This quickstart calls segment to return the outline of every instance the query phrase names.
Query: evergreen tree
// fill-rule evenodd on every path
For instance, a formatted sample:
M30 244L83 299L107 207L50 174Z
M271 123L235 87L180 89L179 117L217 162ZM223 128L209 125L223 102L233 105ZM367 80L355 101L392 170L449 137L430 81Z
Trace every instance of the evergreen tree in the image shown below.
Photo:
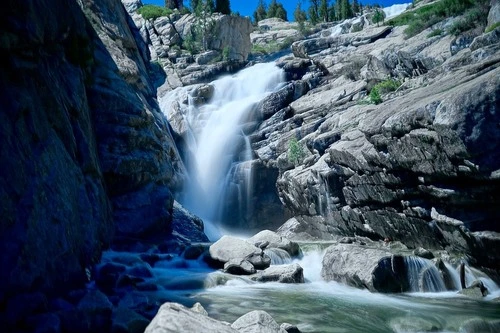
M320 18L319 12L320 6L320 0L310 0L310 6L308 10L309 18L311 22L313 25L318 23Z
M305 22L307 19L307 14L301 7L301 2L300 0L297 4L297 5L294 12L294 20L299 23L301 22Z
M266 18L267 16L266 6L264 0L259 0L259 3L256 9L253 14L255 23L256 23Z
M382 22L383 22L385 18L385 14L382 9L376 8L372 18L372 22L377 24L378 27L381 21Z
M190 3L190 5L192 12L195 12L197 8L200 1L201 0L191 0Z
M359 6L358 0L353 0L352 3L352 12L354 15L358 13L360 13L360 4Z
M340 19L343 20L348 19L353 17L351 5L350 6L349 0L339 0L340 2Z
M336 8L335 4L333 4L328 7L328 16L331 21L338 21L337 14L335 7Z
M231 14L230 5L230 1L228 0L216 0L215 3L215 12L228 15Z
M287 14L287 12L284 7L283 4L279 3L278 3L276 11L276 17L277 17L285 21L288 21Z
M328 0L321 0L319 7L319 11L318 13L319 19L323 21L324 22L329 22L330 20L328 10Z
M176 9L174 8L181 9L183 8L183 0L165 0L165 7L171 9Z
M275 0L271 0L270 4L269 4L266 17L268 18L272 18L277 17L276 14L278 6L277 1Z

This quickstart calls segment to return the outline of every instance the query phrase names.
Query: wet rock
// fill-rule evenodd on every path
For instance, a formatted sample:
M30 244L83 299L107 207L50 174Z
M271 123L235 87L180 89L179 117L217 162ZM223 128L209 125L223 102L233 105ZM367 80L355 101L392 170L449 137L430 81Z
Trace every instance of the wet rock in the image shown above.
M256 272L255 268L249 261L245 260L236 259L232 259L230 260L224 264L224 271L227 273L237 275L248 275L253 274Z
M471 285L459 291L460 294L473 298L477 299L481 299L489 294L488 289L486 288L481 280L475 280Z
M205 315L192 310L176 303L165 303L160 308L157 314L146 328L145 333L178 332L207 332L234 333L238 332L237 330L232 328L228 325L219 321L213 319Z
M208 316L208 313L204 308L199 302L196 302L191 308L192 311Z
M286 331L288 333L301 333L297 326L288 323L284 323L280 325L280 327L281 329Z
M339 244L330 246L326 251L323 260L323 265L321 273L322 278L328 281L336 281L360 288L366 288L372 291L385 292L402 292L410 290L406 275L406 266L403 257L395 255L388 251L383 249L369 248L357 245L349 244Z
M489 321L482 319L478 318L476 319L472 319L465 322L460 328L460 332L467 333L494 333L500 331L500 321L496 320L497 321Z
M417 248L418 249L413 250L413 254L416 256L421 257L427 259L432 259L434 258L434 254L430 251L421 247Z
M258 244L262 244L266 241L268 243L266 247L262 248L263 249L276 248L284 250L292 256L296 256L300 254L300 248L298 244L280 235L275 232L268 230L263 230L255 235L248 239L248 241L256 245Z
M234 237L225 235L209 248L209 255L212 261L211 264L221 268L226 263L232 259L248 260L256 269L264 269L269 267L271 260L268 256L264 254L263 250L244 240Z
M335 238L333 225L326 220L321 216L297 216L290 219L277 229L277 234L292 240L310 241L315 240L334 240Z
M150 321L145 317L130 309L123 307L117 307L113 312L112 320L112 324L111 328L112 332L133 333L143 333Z
M267 312L259 310L255 310L244 315L237 319L231 326L234 329L241 333L283 333L287 331L282 330L279 325Z
M47 313L45 314L41 314L30 317L26 319L26 325L32 332L41 333L56 333L61 332L61 323L59 318L57 314L51 313Z
M185 259L192 260L199 258L200 256L208 250L209 246L210 245L200 244L195 244L197 245L192 245L187 247L184 251L183 256Z
M303 269L299 264L295 263L296 264L284 265L280 265L272 266L262 271L260 271L254 275L250 277L252 280L260 282L269 282L292 283L304 283Z
M173 207L173 219L171 228L173 233L175 233L192 242L209 242L208 237L203 233L204 227L203 221L200 218L189 212L180 204L175 200Z

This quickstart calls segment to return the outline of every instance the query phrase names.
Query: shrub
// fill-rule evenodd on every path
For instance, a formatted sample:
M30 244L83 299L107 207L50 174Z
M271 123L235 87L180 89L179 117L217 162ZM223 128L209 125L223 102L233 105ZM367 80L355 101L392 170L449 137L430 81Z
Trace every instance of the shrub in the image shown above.
M137 10L138 13L143 16L143 18L147 20L152 19L156 19L163 16L167 16L171 14L173 10L167 9L167 8L155 5L144 5Z
M388 79L377 84L371 89L369 96L371 102L375 104L379 104L383 101L381 97L381 93L382 94L390 92L397 90L401 85L401 82L397 80L392 79Z
M488 33L494 30L498 27L500 27L500 22L496 22L498 23L494 23L494 24L489 26L485 29L485 33Z
M225 62L226 61L230 60L230 51L231 51L229 46L225 46L222 51L222 58Z
M445 32L441 29L435 29L431 31L427 36L427 38L430 38L435 36L439 36Z
M483 0L442 0L432 4L424 6L412 11L404 13L388 21L387 24L395 26L408 25L408 29L405 29L405 34L407 38L411 37L415 35L448 17L455 16L462 14L468 9L474 6L478 7L482 6L481 1Z
M305 153L303 145L294 137L292 137L289 142L288 145L288 160L295 165L297 165L302 161L305 156Z

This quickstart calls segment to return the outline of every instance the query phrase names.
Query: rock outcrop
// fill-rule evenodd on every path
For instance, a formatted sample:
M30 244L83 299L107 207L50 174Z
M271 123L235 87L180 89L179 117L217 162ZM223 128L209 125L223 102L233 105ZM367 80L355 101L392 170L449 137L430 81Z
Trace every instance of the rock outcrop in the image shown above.
M306 80L311 84L303 95L293 95L293 102L277 96L273 110L252 136L252 146L261 163L270 169L278 169L279 175L276 183L281 200L294 217L279 229L279 233L290 239L333 239L339 235L369 237L374 240L387 238L400 241L412 248L443 249L464 254L476 264L498 269L498 262L481 254L482 242L496 242L496 237L475 237L473 231L487 230L498 231L500 211L496 207L500 185L497 175L500 165L498 132L493 128L498 121L499 71L499 51L496 30L476 37L460 50L454 48L458 42L450 35L427 37L431 28L411 38L404 38L403 27L371 27L364 24L362 30L330 28L292 46L295 57L284 57L277 62L295 74L287 75L296 87ZM372 104L367 96L376 84L389 78L400 81L394 92L382 94L382 104ZM302 156L290 156L289 146L292 139L297 139ZM454 20L437 23L434 28L443 27ZM314 65L318 70L313 72L301 63Z
M92 278L92 266L99 261L102 250L110 245L114 237L122 244L130 240L147 239L170 235L173 209L173 192L180 188L186 174L164 116L159 110L149 57L132 21L119 0L84 1L75 2L53 1L9 1L3 11L5 27L0 31L2 42L1 49L6 68L0 74L2 108L0 133L2 164L0 176L0 189L2 220L0 224L0 249L3 253L0 272L0 303L4 304L12 295L23 292L35 293L41 291L49 295L58 295L81 287Z

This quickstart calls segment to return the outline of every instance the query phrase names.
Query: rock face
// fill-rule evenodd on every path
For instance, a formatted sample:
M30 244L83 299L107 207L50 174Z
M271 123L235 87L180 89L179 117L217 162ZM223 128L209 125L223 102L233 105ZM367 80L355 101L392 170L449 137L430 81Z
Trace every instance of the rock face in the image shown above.
M246 63L251 47L250 34L253 28L249 19L243 17L228 15L214 14L207 18L206 22L210 27L204 38L204 52L193 45L187 46L186 41L190 43L193 39L193 33L200 35L199 29L203 22L193 14L182 15L177 11L167 17L145 20L141 15L137 13L137 9L143 5L139 0L126 0L125 5L137 29L136 33L143 43L140 51L144 54L151 54L151 60L156 62L162 69L163 74L157 79L157 84L162 86L159 92L160 97L166 92L178 87L208 81L221 74L232 73L242 68ZM192 47L189 52L186 47Z
M294 57L284 57L278 61L296 88L307 80L308 90L291 98L276 98L266 118L252 136L252 147L262 164L280 172L276 184L280 199L294 217L279 229L278 233L290 239L333 239L336 235L365 236L375 240L387 238L400 241L411 248L444 249L469 255L475 264L499 269L498 262L481 254L482 242L494 241L495 237L478 239L472 232L483 230L498 231L500 184L498 180L500 138L494 124L498 123L498 97L500 92L499 51L496 30L477 37L460 51L450 51L456 42L452 36L444 35L428 38L430 29L405 40L403 33L404 27L370 27L364 22L361 31L334 27L293 44ZM372 104L367 96L375 85L390 77L401 81L395 92L382 94L382 104ZM289 148L292 139L297 139L302 153L299 159L292 158ZM433 29L445 27L448 22L438 23ZM314 70L306 64L314 64Z
M0 133L2 164L0 176L0 210L3 217L0 226L0 249L3 253L0 272L0 301L16 292L41 290L58 293L64 290L81 286L89 277L91 266L99 260L102 248L109 245L113 236L146 238L161 233L168 234L172 217L173 192L183 182L184 170L166 120L157 105L148 57L142 50L144 46L122 4L117 0L85 1L76 2L46 1L34 3L30 1L8 2L4 12L10 23L1 33L3 42L0 47L8 69L0 74L2 108Z

